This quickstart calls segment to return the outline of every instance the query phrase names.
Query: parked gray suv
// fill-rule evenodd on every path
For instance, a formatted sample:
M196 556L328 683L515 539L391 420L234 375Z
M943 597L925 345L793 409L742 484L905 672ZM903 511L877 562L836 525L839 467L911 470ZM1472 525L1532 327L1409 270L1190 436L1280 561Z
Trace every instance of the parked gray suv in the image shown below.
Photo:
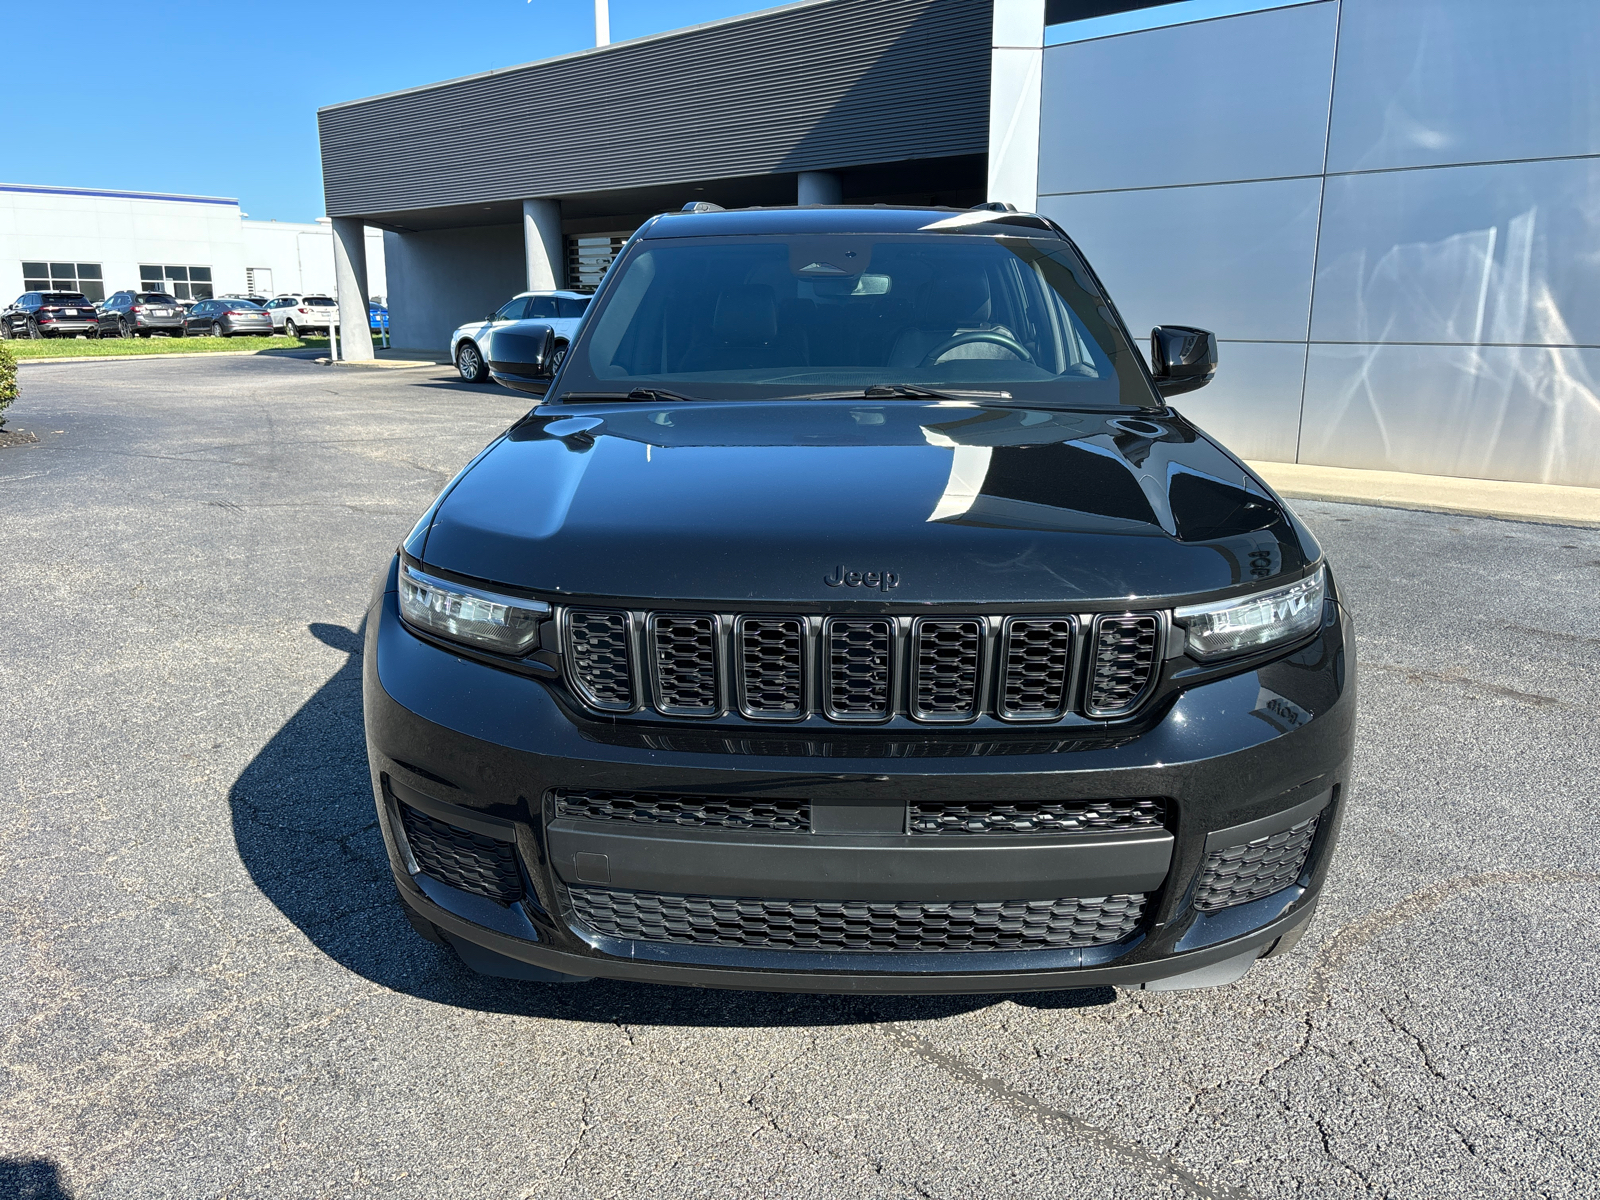
M124 290L116 293L100 306L98 328L100 337L148 337L157 332L181 337L185 310L176 297L168 293Z

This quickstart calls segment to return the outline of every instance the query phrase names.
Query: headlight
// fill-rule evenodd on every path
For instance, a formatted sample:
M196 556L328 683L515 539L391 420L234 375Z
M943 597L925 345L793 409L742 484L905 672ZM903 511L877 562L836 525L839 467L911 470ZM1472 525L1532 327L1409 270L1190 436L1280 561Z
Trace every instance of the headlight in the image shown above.
M403 563L399 575L400 610L406 622L436 635L507 655L520 655L529 651L537 641L539 623L551 610L544 602L497 594L482 589L433 577Z
M1314 574L1285 587L1236 600L1178 608L1174 613L1175 622L1186 627L1186 647L1189 654L1203 660L1241 653L1304 636L1317 628L1321 620L1325 590L1325 568L1319 567Z

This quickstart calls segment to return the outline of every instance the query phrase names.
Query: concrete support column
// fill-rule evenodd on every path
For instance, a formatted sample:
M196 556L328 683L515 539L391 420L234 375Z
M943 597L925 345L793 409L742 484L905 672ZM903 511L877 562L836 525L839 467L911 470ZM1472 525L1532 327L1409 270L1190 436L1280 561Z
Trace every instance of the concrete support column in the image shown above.
M990 121L988 165L988 200L1009 202L1025 213L1037 210L1038 166L1045 0L994 0L992 35Z
M526 270L526 290L554 290L562 287L564 278L564 249L559 201L552 199L528 199L523 201L523 224Z
M839 175L829 172L812 171L798 173L797 205L836 205L842 202L842 188Z
M356 361L371 360L375 358L369 323L365 226L359 219L334 217L331 222L340 329L341 354L346 359Z

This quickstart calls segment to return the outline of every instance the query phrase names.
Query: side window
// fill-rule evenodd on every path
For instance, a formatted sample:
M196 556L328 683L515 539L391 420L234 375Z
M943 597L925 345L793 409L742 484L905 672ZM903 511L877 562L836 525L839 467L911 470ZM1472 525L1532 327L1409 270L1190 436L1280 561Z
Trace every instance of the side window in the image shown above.
M518 320L523 319L528 305L528 297L517 297L505 305L495 313L494 320Z
M557 307L555 297L537 296L529 299L527 317L533 319L552 319L557 317Z

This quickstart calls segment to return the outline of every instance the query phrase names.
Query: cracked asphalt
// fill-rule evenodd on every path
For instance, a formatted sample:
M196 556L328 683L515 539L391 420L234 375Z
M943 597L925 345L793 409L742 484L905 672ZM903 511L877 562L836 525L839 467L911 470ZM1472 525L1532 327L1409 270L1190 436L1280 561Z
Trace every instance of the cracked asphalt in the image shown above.
M480 979L409 931L394 904L366 779L359 700L359 628L372 577L445 479L521 411L514 395L425 372L340 370L284 358L25 365L13 421L40 441L0 451L0 1197L904 1197L1600 1197L1600 803L1600 532L1302 501L1357 615L1363 681L1354 797L1319 918L1297 949L1223 990L1180 994L1084 992L943 999L812 997L595 984L565 988Z

